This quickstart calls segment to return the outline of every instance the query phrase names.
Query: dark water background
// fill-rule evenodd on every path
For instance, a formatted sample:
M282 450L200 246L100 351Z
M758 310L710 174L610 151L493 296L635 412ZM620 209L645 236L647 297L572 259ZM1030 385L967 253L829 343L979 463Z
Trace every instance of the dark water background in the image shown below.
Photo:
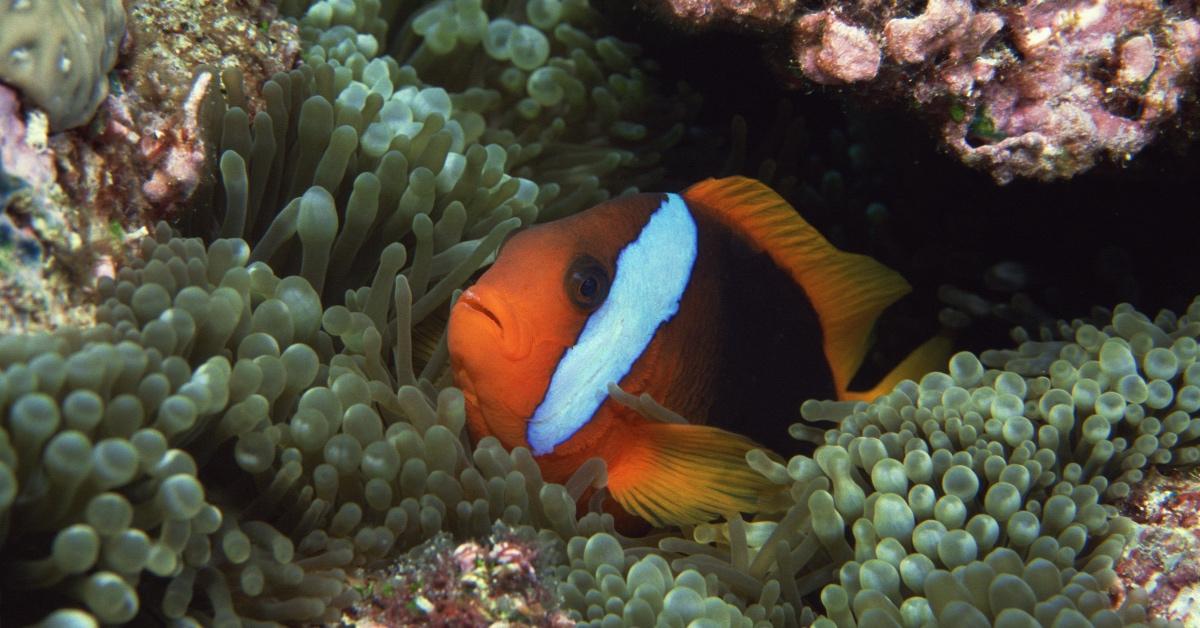
M749 153L773 139L772 127L781 100L790 101L794 114L804 118L809 143L788 158L793 164L776 175L792 174L819 190L824 172L839 171L846 190L841 200L807 208L802 196L789 196L800 212L841 248L871 254L902 273L914 286L916 298L936 302L937 287L945 283L974 292L993 302L1008 302L1012 291L990 289L983 278L989 267L1002 262L1016 262L1025 270L1023 292L1054 318L1086 317L1092 307L1131 302L1150 317L1163 307L1181 312L1200 290L1200 266L1195 259L1200 223L1200 152L1179 126L1162 129L1159 140L1122 167L1105 161L1071 180L1049 183L1020 180L998 187L987 174L970 169L939 147L936 131L903 102L881 107L879 94L814 87L804 91L784 88L763 57L787 42L762 42L745 35L711 32L698 35L675 30L627 2L601 2L602 11L614 20L619 37L643 45L646 57L661 63L663 82L683 80L703 96L703 106L683 145L668 154L666 188L677 189L717 173L728 153L726 142L731 118L738 113L747 119ZM1011 320L977 320L960 339L965 349L1006 348ZM842 134L864 156L860 168L850 167L841 143L829 133ZM865 214L870 202L885 205L888 217L883 228L874 230ZM1197 106L1191 103L1183 114L1197 120Z

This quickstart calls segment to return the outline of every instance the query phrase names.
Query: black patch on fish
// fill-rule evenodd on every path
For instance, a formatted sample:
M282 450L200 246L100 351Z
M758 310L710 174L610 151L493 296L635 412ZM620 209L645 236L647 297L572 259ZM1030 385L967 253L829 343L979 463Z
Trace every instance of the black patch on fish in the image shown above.
M823 351L823 336L816 312L803 290L763 252L755 252L739 238L731 235L726 240L722 269L722 350L715 387L715 397L708 424L745 435L787 457L812 449L788 436L788 425L801 421L798 408L807 399L836 399L836 392L831 371Z

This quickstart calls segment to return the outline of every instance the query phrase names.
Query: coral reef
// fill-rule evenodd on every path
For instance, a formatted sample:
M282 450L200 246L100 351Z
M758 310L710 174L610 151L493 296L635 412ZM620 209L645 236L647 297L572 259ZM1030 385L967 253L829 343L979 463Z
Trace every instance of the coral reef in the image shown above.
M214 139L194 113L206 90L192 87L197 64L208 63L243 67L256 81L293 65L300 49L296 26L278 17L270 4L234 2L184 2L165 4L138 0L129 4L129 30L121 66L111 73L112 93L104 99L91 125L53 134L46 114L34 108L21 113L10 90L0 85L0 166L24 184L6 208L11 218L38 240L48 262L19 279L5 276L3 329L45 328L63 324L87 324L91 319L91 288L97 276L108 275L157 218L172 214L173 204L186 198L204 176L211 174L215 154ZM99 78L107 94L110 82L102 73ZM39 2L31 4L49 7L57 2ZM124 33L125 15L122 8L121 21Z
M553 578L546 577L552 564L548 553L561 552L562 541L549 531L538 537L529 529L515 530L501 524L488 540L468 541L456 547L449 534L443 533L409 552L381 574L371 574L359 588L364 601L348 611L346 620L359 627L414 625L478 626L514 623L543 626L574 626L558 607L558 600Z
M0 20L5 27L0 33L0 80L18 88L35 105L47 112L52 130L57 131L86 124L108 92L107 74L114 66L125 30L125 9L123 0L44 1L20 0L0 5Z
M1117 572L1127 587L1142 586L1148 593L1147 608L1152 615L1193 625L1200 619L1200 607L1197 602L1200 573L1196 567L1196 559L1200 549L1200 540L1196 528L1200 520L1200 491L1194 471L1190 473L1152 474L1119 506L1138 526L1123 556L1116 566Z
M26 185L37 187L47 186L53 183L53 160L45 146L47 129L44 123L44 117L34 117L34 124L29 124L21 114L18 94L4 85L0 85L0 164L5 172L5 176L19 179Z
M13 275L29 268L35 268L41 263L42 253L39 243L24 233L12 223L7 216L0 214L0 273L7 275Z
M1059 0L1049 3L973 3L966 0L931 0L917 12L907 3L824 3L820 10L792 2L749 2L718 0L660 0L660 13L693 28L721 23L789 39L792 45L780 64L788 73L815 83L835 85L870 85L873 89L909 103L937 127L944 144L966 164L990 173L1001 184L1020 176L1039 179L1068 178L1093 166L1102 157L1121 163L1130 159L1176 118L1182 100L1192 93L1194 68L1200 57L1200 25L1193 6L1137 0Z
M158 218L176 214L174 204L188 200L202 178L211 172L216 151L209 121L198 118L198 107L208 91L219 86L195 81L198 67L237 68L252 88L239 95L253 113L265 106L258 89L271 75L292 69L301 51L296 25L280 17L271 2L173 0L166 2L131 2L129 8L129 49L117 74L119 86L99 114L94 137L62 136L52 143L64 167L63 178L79 204L119 207L118 221L151 224Z
M52 152L47 149L47 121L44 112L34 112L22 117L16 92L0 84L0 303L0 331L34 328L45 325L78 324L91 320L91 308L87 306L72 307L84 299L76 285L60 273L44 272L42 263L46 257L45 239L51 236L68 250L78 249L81 240L74 237L61 213L51 209L55 203L66 201L65 194L56 183Z
M806 403L805 420L834 422L831 430L797 424L791 434L818 447L783 464L753 452L747 461L786 495L782 516L722 521L633 539L619 535L609 515L575 512L579 497L603 486L604 472L591 467L562 485L546 484L529 451L465 439L462 395L445 380L446 347L438 325L447 303L517 225L561 216L657 179L659 152L677 140L687 105L661 100L636 48L605 35L598 15L582 0L528 2L528 7L464 0L433 2L412 13L396 1L282 2L303 43L301 67L276 71L256 90L257 69L202 67L171 92L188 100L189 129L215 133L209 148L170 138L180 159L213 149L220 177L196 177L192 211L179 215L190 239L164 224L135 239L136 253L99 278L95 325L0 336L0 558L3 594L27 603L0 607L3 624L337 622L348 609L378 610L386 587L357 588L374 573L407 578L447 555L460 575L443 597L424 595L434 610L488 605L465 581L512 587L511 608L589 623L920 625L927 622L1147 623L1154 600L1134 587L1112 606L1122 548L1136 529L1117 509L1151 466L1189 466L1200 460L1200 300L1181 317L1164 311L1152 319L1122 305L1100 319L1059 324L1038 341L1018 333L1016 350L957 354L944 372L906 383L872 404ZM41 160L35 124L27 139L2 146ZM9 212L16 238L29 236L32 212ZM0 198L19 198L25 188L0 177ZM520 534L486 541L497 521ZM549 585L562 597L558 614L542 596ZM395 556L431 541L394 571ZM417 596L404 612L430 612Z

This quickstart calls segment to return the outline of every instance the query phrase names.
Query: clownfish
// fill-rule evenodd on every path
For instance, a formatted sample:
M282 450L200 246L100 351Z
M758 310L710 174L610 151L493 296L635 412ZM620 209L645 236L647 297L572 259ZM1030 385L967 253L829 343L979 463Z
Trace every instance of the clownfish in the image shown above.
M608 490L621 509L657 526L696 523L734 512L749 512L773 486L746 464L746 453L761 446L746 436L707 425L654 421L609 397L610 382L635 396L647 393L665 408L690 418L707 419L726 376L719 371L740 348L726 331L742 310L775 309L773 323L749 327L803 331L794 349L770 334L759 353L784 355L839 400L873 399L903 380L944 365L949 348L936 337L918 348L872 388L855 392L850 386L870 347L872 329L883 311L912 289L901 276L869 257L839 251L771 189L752 179L736 177L699 182L680 194L638 194L611 200L566 218L520 230L501 246L493 265L462 293L449 314L448 340L453 381L463 390L471 438L496 437L505 448L528 447L548 481L564 483L585 460L600 456L608 467ZM747 290L729 264L758 256L768 261L798 297L781 309L778 295ZM743 401L758 391L738 390Z

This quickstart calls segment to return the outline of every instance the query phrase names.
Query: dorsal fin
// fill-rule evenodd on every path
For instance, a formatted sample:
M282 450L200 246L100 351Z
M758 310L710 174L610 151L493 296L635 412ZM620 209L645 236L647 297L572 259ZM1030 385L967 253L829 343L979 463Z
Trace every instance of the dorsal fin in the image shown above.
M757 249L763 251L803 289L813 306L821 323L825 353L839 398L846 398L849 383L861 365L869 348L872 328L880 315L887 307L910 291L911 287L903 277L870 257L841 251L832 245L789 204L770 188L755 180L743 177L703 180L689 188L682 194L693 208L708 213Z

